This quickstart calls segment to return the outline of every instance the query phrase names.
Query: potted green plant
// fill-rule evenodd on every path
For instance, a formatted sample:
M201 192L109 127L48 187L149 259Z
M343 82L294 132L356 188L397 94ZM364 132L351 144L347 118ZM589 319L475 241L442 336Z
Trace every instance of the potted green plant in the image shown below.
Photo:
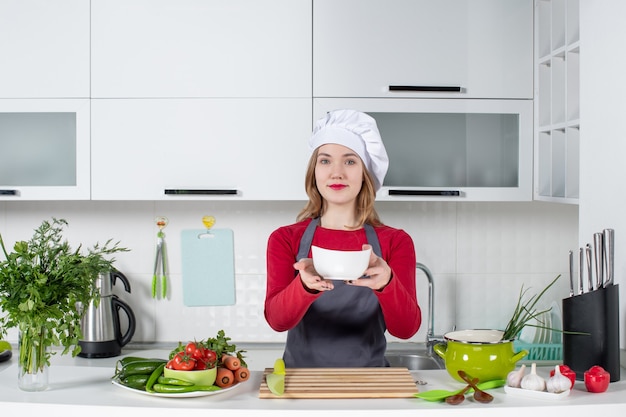
M74 251L62 235L63 228L68 225L66 220L53 218L52 221L43 221L29 241L19 241L15 243L13 252L8 253L0 233L0 244L5 258L0 264L0 336L4 335L9 328L17 327L19 331L18 384L22 390L35 391L46 389L48 368L53 351L49 348L53 346L63 346L62 355L71 352L74 357L80 352L79 341L82 337L80 325L82 313L76 308L77 302L87 306L92 300L99 301L95 281L99 273L111 270L114 259L105 258L114 253L128 250L109 240L103 245L96 244L83 254L81 245Z

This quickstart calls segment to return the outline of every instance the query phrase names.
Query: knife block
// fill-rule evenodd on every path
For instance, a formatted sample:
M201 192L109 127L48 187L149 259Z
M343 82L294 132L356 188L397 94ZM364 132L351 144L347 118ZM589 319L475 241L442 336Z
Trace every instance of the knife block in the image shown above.
M579 295L573 296L562 300L563 332L582 332L588 334L573 334L563 333L563 363L575 371L577 380L584 380L584 372L595 365L601 366L610 373L610 381L615 382L620 380L619 323L619 290L618 285L609 285L609 286Z

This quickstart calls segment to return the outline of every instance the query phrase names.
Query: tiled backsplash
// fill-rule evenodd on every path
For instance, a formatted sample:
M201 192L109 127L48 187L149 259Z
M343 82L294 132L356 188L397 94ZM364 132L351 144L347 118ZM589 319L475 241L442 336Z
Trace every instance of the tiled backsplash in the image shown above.
M115 264L130 280L132 293L124 293L122 285L115 292L132 307L138 322L133 342L165 342L207 338L222 328L236 342L282 342L287 334L274 332L266 323L263 314L265 290L265 250L267 238L276 227L293 222L303 203L297 202L179 202L0 202L0 231L9 248L17 240L27 240L44 219L63 218L70 222L65 235L73 247L81 243L86 247L113 238L132 251L117 255ZM538 292L557 275L567 273L567 251L578 245L578 206L533 202L523 203L379 202L377 207L384 222L407 231L415 242L417 259L432 271L435 281L435 333L441 334L454 328L503 328L516 302L522 284ZM208 214L217 218L216 228L233 228L235 239L236 303L232 306L206 307L185 307L182 300L180 233L182 229L202 229L201 217ZM153 300L149 292L154 262L157 228L154 221L156 216L168 216L169 224L165 230L169 261L170 297L164 300ZM423 311L423 326L410 341L424 341L427 328L428 285L424 273L417 271L418 298ZM544 298L547 305L568 295L568 279L564 276ZM11 329L8 340L17 341L16 331Z

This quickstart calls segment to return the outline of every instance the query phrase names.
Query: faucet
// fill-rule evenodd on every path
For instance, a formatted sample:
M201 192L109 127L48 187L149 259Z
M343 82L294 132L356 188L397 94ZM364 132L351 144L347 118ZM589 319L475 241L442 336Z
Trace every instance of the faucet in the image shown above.
M416 268L423 271L427 278L429 283L428 300L428 326L426 338L426 343L428 355L435 359L438 363L442 364L443 360L434 352L434 345L441 343L445 343L445 339L443 337L434 335L434 280L431 271L423 264L417 262Z

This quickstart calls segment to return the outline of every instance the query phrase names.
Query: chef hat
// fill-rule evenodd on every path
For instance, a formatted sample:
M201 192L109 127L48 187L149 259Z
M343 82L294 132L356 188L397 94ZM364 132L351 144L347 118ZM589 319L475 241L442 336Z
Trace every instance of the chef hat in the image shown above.
M311 152L322 145L330 143L338 144L348 147L358 154L367 169L374 177L376 192L381 187L388 168L389 162L387 154L374 118L364 113L354 110L332 110L316 122L309 143Z

